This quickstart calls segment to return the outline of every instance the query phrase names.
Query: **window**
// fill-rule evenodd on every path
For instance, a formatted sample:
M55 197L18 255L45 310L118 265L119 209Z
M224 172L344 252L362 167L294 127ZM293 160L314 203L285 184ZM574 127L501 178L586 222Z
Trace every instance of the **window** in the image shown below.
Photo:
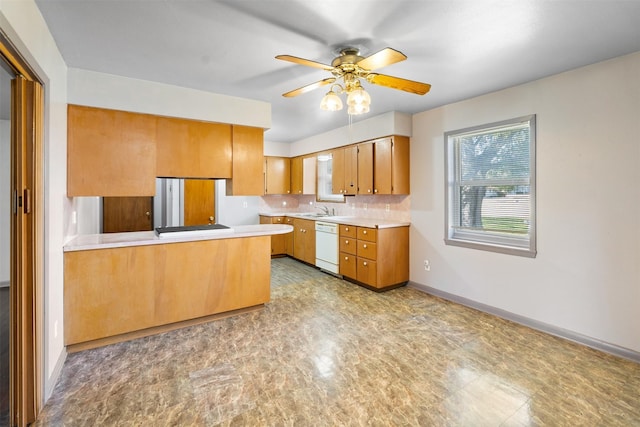
M535 114L506 121L445 133L447 187L445 244L531 257L536 257L535 236Z

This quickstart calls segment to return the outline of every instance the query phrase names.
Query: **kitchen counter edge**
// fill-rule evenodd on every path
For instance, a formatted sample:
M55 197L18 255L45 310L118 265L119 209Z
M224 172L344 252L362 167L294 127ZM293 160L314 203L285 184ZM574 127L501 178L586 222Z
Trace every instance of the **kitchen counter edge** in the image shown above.
M363 218L352 216L315 216L302 213L270 212L268 213L259 213L259 215L270 217L284 217L284 216L303 219L348 225L372 228L389 228L409 226L412 224L406 221L388 220L369 218Z
M250 225L232 226L232 231L217 234L186 236L171 238L159 238L154 231L149 231L80 235L74 238L65 244L63 248L63 252L104 249L161 244L166 244L207 240L241 238L261 236L268 236L278 234L285 234L293 231L293 227L289 225L279 224L261 224L257 225Z

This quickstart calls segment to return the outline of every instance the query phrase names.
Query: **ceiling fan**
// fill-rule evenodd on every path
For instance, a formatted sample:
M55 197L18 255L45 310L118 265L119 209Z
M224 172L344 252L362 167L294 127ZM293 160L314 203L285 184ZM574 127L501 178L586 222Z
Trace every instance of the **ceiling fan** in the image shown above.
M282 60L320 69L331 72L334 76L293 90L283 94L284 97L293 97L310 91L322 86L333 84L332 88L322 100L321 108L328 110L338 110L342 108L342 102L337 95L341 93L348 93L347 102L349 106L349 114L360 114L369 111L370 95L361 87L360 78L370 83L421 95L425 94L430 90L431 85L401 78L372 72L372 71L407 59L405 55L399 51L388 47L377 52L367 57L360 56L358 48L347 47L340 50L340 55L335 58L330 65L289 55L279 55L275 58ZM336 79L342 79L343 85L337 84ZM332 90L335 86L339 87L337 93Z

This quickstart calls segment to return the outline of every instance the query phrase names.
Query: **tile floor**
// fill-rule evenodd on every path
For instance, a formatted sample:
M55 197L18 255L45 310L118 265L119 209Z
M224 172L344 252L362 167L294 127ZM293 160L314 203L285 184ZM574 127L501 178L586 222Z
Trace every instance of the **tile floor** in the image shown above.
M272 261L272 300L263 310L155 336L69 355L60 380L35 426L217 426L578 426L640 426L640 364L604 354L407 288L377 294L286 258Z

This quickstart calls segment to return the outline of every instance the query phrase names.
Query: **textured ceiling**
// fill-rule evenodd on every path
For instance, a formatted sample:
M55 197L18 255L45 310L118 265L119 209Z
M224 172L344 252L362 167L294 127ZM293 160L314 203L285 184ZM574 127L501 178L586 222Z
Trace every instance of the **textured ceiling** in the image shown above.
M319 110L319 102L328 89L321 88L294 98L282 98L282 93L330 76L328 72L273 59L277 54L289 54L329 64L341 46L357 46L364 57L386 47L392 47L408 55L408 60L380 69L382 73L432 84L431 92L423 96L366 84L373 100L370 113L354 118L358 120L393 110L414 113L529 81L574 68L640 50L640 1L543 1L539 0L499 1L360 0L356 1L278 0L187 0L36 0L68 66L270 102L272 106L272 127L265 135L266 140L288 142L346 125L348 120L346 111L328 112Z

